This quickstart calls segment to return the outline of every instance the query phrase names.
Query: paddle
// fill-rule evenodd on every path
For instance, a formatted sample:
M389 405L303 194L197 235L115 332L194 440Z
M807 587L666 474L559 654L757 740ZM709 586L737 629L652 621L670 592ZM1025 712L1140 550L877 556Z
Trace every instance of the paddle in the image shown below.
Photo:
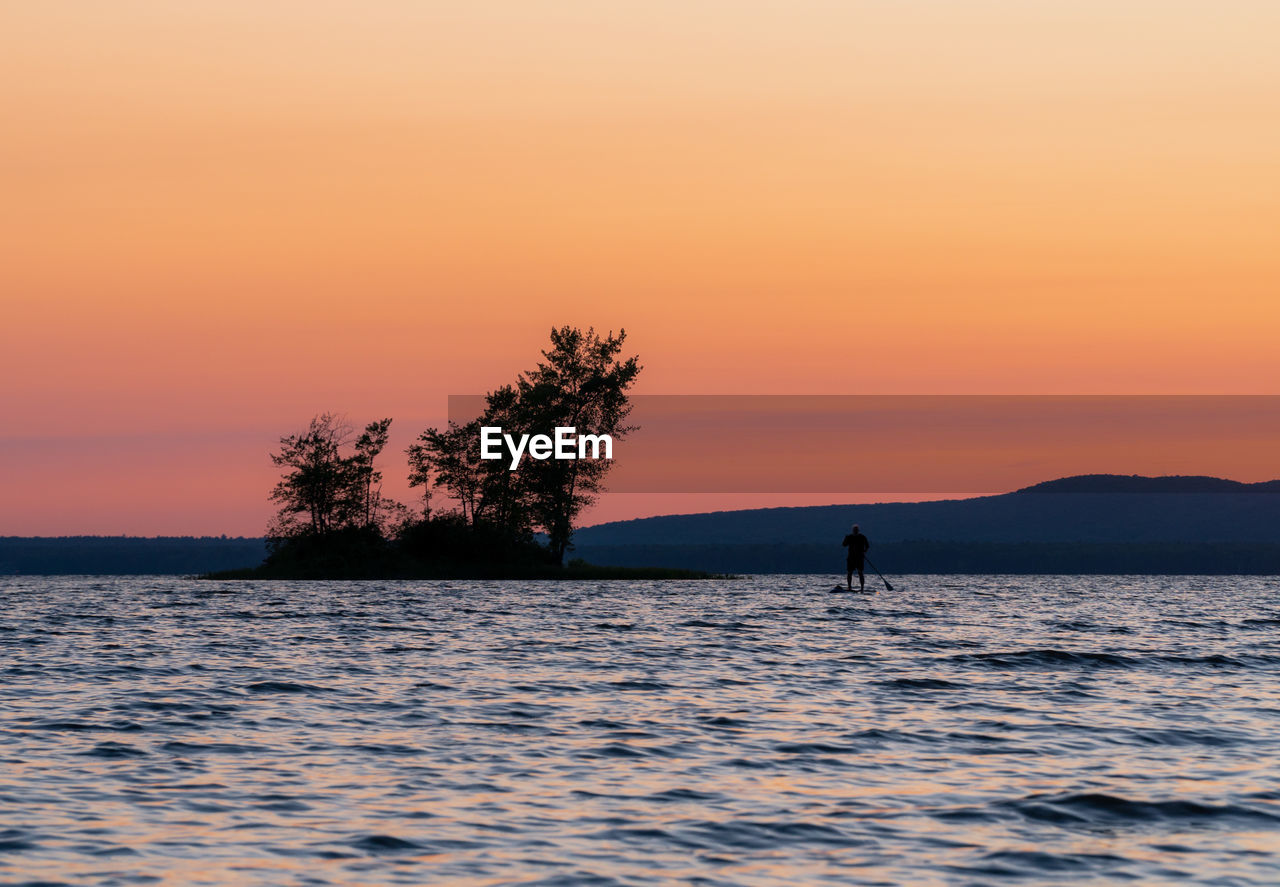
M868 558L864 555L864 559L866 562L876 573L880 577L888 591L893 591L893 587Z

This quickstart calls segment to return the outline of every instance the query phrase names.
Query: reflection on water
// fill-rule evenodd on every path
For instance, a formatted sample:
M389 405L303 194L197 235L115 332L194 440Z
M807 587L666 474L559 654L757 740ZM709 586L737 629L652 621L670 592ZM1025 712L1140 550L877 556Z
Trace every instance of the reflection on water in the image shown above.
M833 596L819 577L765 577L720 583L206 583L168 578L0 578L0 878L8 882L341 884L446 882L632 885L698 878L702 884L1067 882L1087 877L1155 883L1185 879L1235 884L1280 883L1280 584L1273 578L905 577L900 592Z

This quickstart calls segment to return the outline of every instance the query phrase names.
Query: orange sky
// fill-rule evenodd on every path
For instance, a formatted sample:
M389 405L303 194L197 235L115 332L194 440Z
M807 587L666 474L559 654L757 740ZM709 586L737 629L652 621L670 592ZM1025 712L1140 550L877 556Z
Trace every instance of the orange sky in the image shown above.
M0 13L0 301L0 533L259 533L266 518L270 444L321 410L397 418L397 446L445 413L445 395L493 388L530 364L553 322L627 329L646 366L639 390L656 393L1275 393L1279 375L1280 231L1280 7L1271 2L933 2L857 4L834 0L327 3L122 0L111 3L9 3Z

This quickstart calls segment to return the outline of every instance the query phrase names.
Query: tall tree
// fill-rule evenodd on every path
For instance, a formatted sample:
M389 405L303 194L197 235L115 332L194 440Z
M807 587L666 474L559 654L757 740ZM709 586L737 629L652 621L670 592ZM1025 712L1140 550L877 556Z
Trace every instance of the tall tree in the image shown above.
M514 427L511 423L518 422L518 394L513 386L503 386L485 396L485 409L481 417L462 424L451 420L443 431L429 427L408 450L410 487L423 487L428 494L433 489L439 490L456 503L463 519L472 527L485 523L504 531L511 537L526 537L532 534L530 511L525 500L527 493L522 474L508 470L506 460L483 460L480 454L480 430L483 425Z
M628 393L642 368L636 356L621 358L626 330L602 337L594 331L565 326L551 329L551 348L541 352L544 359L532 371L521 375L517 383L518 411L527 428L551 435L556 427L574 426L579 433L608 434L616 441L635 429L624 424L632 409ZM540 460L525 459L520 470L528 472L534 522L544 530L553 559L561 563L571 542L575 524L582 511L596 501L612 462L604 459Z
M281 438L279 452L271 455L272 463L285 471L269 496L280 507L268 530L268 536L275 541L307 535L323 537L339 530L359 527L374 528L381 534L400 506L381 494L381 473L375 469L375 460L386 445L390 418L370 423L358 437L348 423L330 412L313 417L305 431Z
M313 417L304 433L282 436L280 451L271 455L272 463L286 471L270 494L270 499L281 506L268 534L275 538L285 538L309 533L319 536L327 535L341 520L349 481L347 465L341 454L342 447L349 442L352 432L350 426L333 414L325 413Z
M459 424L451 420L443 431L435 428L429 428L408 448L407 455L410 468L409 487L422 487L427 503L432 489L440 490L456 502L463 519L473 526L483 507L484 478L479 446L480 420Z
M361 522L365 526L380 526L380 518L385 502L381 492L382 473L375 468L375 461L387 444L389 435L390 418L385 418L369 424L354 443L355 453L350 458L356 489L360 494L362 510Z
M411 485L440 490L456 502L463 517L473 528L481 523L504 530L511 537L526 537L539 528L546 534L551 555L557 563L562 563L580 513L597 499L612 463L606 460L535 460L525 455L514 472L506 459L486 460L480 459L480 427L498 426L514 434L554 434L555 428L573 426L579 433L610 434L616 441L634 429L624 424L632 408L627 393L641 370L637 357L621 357L625 331L601 337L594 331L565 326L551 330L551 347L542 352L543 359L532 371L520 375L515 385L504 386L487 394L482 416L464 424L451 423L443 430L428 428L408 450Z

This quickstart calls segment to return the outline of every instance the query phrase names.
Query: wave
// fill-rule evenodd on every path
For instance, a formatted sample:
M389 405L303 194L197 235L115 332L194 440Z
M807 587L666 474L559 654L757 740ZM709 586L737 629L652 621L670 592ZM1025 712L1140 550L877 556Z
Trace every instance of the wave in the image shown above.
M125 759L147 757L148 751L127 744L108 741L97 744L92 748L79 753L81 756L105 759Z
M1176 821L1205 824L1229 821L1245 821L1257 825L1280 826L1280 813L1259 807L1240 804L1214 804L1196 800L1178 799L1143 801L1102 793L1070 793L1057 795L1035 794L999 805L1015 811L1025 818L1065 825L1113 824Z
M964 685L956 682L934 678L899 678L887 680L875 681L875 685L893 689L910 690L934 690L963 689Z
M292 693L309 694L330 692L327 688L310 684L271 680L249 683L244 689L251 693Z
M1042 649L956 654L945 658L947 662L968 663L1004 669L1052 667L1086 667L1129 668L1138 666L1139 660L1132 657L1115 653L1075 651L1048 648Z
M372 854L417 852L423 850L423 846L413 841L389 835L379 834L358 837L348 843L355 849Z
M970 868L986 874L1009 876L1050 873L1074 874L1082 877L1098 873L1099 869L1114 873L1117 867L1126 865L1130 862L1122 857L1110 854L1082 853L1061 854L1037 851L1000 850L982 856L982 865Z

